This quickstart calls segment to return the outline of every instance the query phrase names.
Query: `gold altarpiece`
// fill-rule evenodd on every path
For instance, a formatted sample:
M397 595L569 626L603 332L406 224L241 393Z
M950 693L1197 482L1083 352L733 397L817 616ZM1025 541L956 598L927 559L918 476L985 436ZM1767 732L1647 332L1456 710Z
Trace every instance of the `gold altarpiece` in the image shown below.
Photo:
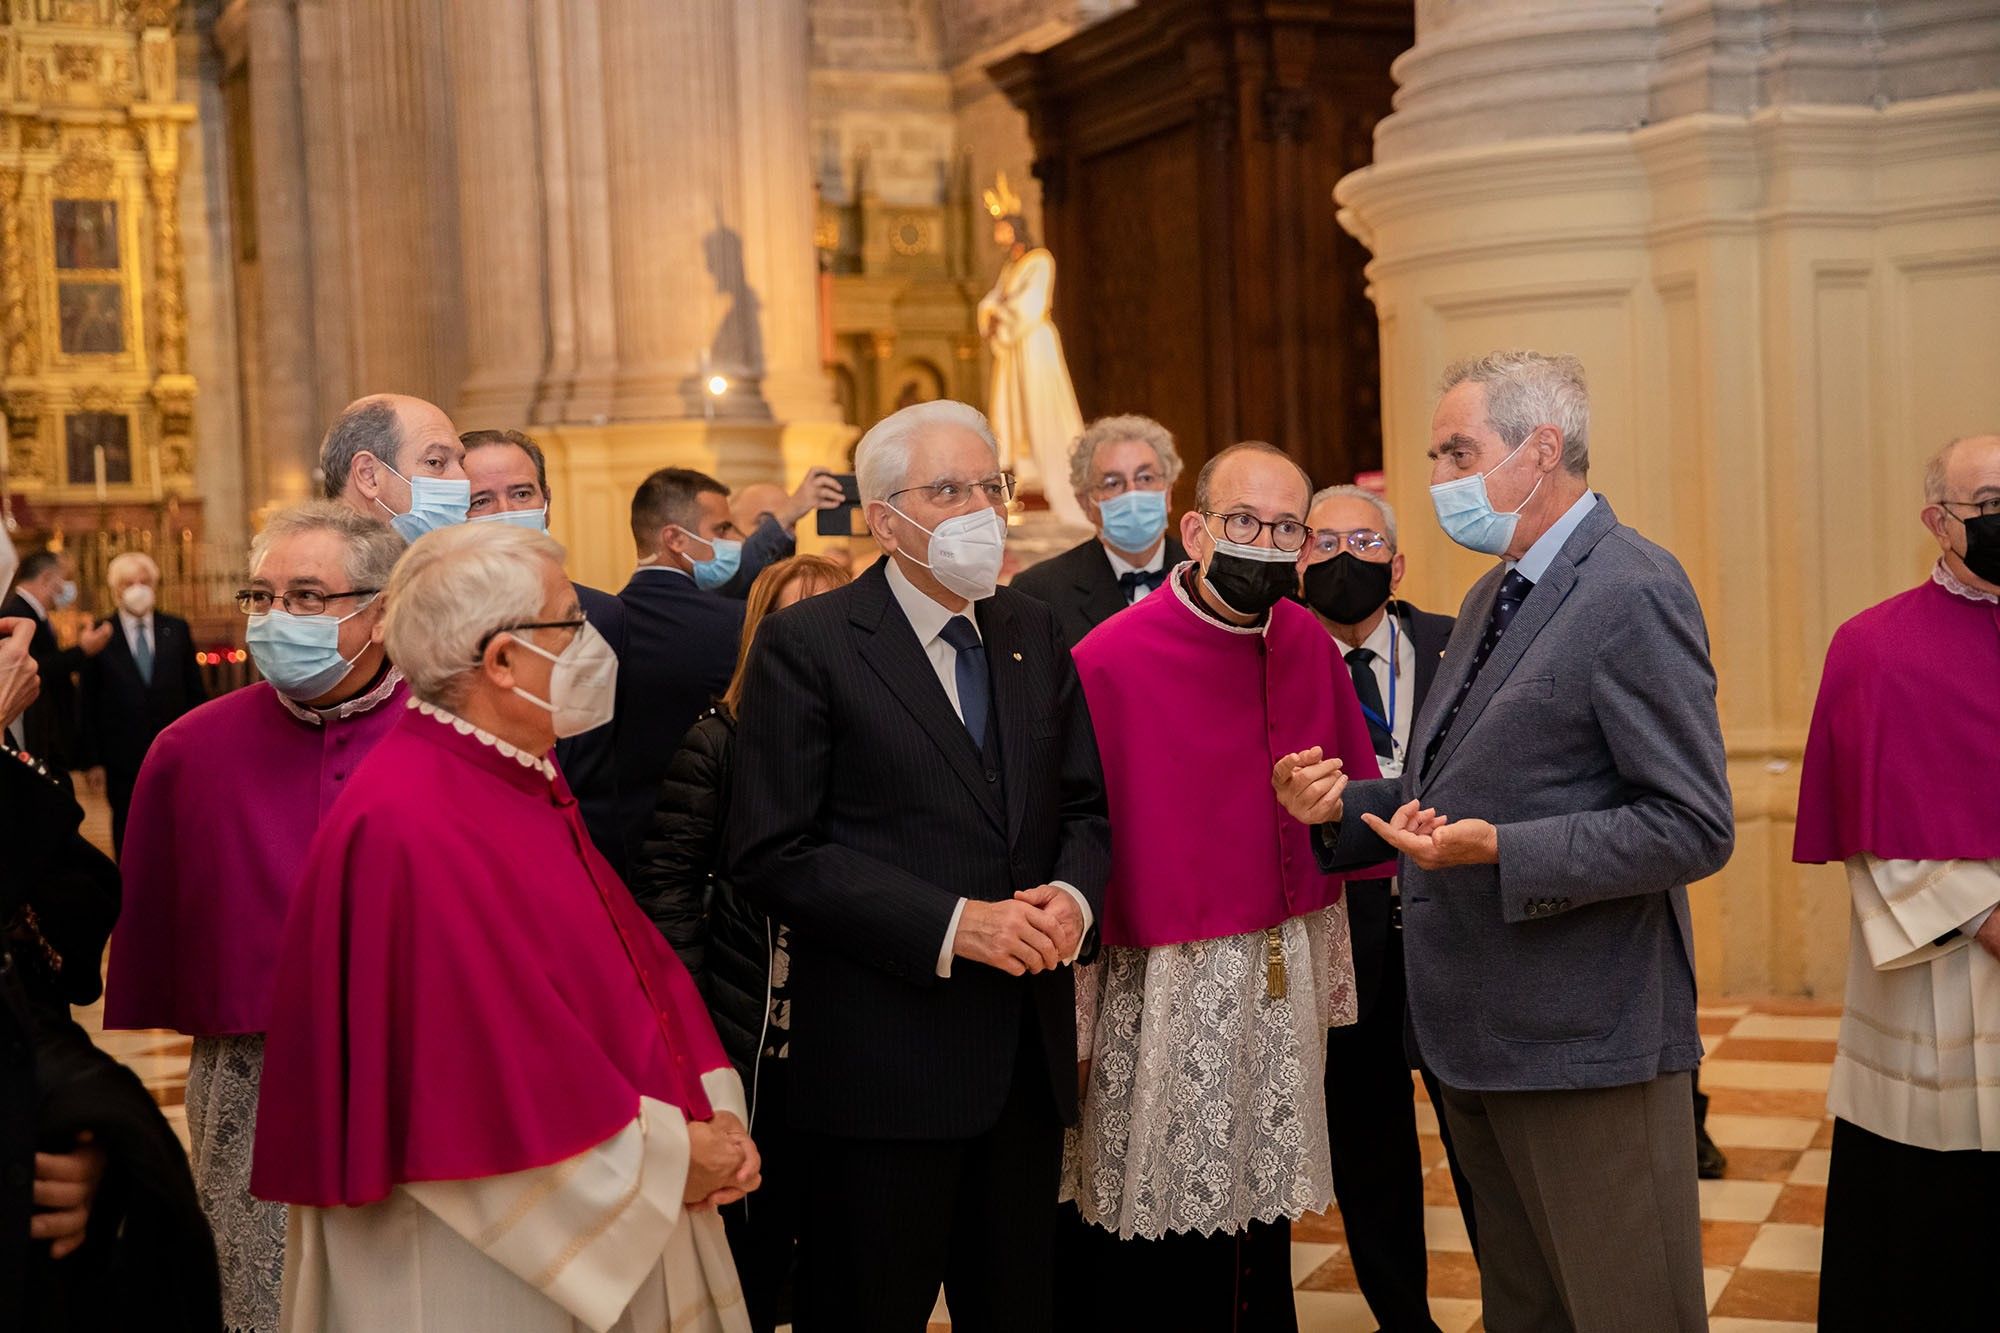
M88 567L97 545L186 545L198 537L191 435L197 384L189 372L179 195L181 142L195 108L177 100L176 0L0 0L0 342L4 342L5 451L0 456L0 487L30 538L69 538Z

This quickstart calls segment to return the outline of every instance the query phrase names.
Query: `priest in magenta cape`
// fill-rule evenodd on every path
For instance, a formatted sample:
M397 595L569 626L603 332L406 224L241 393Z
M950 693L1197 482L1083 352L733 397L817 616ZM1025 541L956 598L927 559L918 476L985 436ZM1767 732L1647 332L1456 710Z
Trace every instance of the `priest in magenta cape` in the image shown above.
M1997 1322L1988 1293L1964 1276L1979 1271L2000 1244L2000 1010L2000 808L2000 511L2000 474L2000 435L1957 440L1931 462L1923 518L1942 550L1925 582L1859 614L1840 628L1831 642L1804 758L1795 847L1798 862L1842 862L1851 900L1850 950L1841 1030L1827 1100L1835 1119L1821 1269L1822 1328L1984 1328Z
M216 1239L226 1328L268 1330L278 1321L285 1220L283 1208L255 1201L248 1191L257 1089L280 935L312 835L361 762L399 717L407 691L378 641L382 608L374 592L384 585L405 544L395 533L338 505L318 502L272 515L251 549L249 648L265 680L216 698L172 723L151 746L136 782L121 859L123 909L112 940L105 1004L106 1028L173 1029L195 1037L185 1098L196 1188ZM309 611L326 594L317 614L293 614L272 597Z
M368 760L315 839L284 936L268 1039L252 1190L291 1205L282 1328L543 1333L615 1329L747 1330L749 1320L715 1208L754 1187L757 1157L744 1128L744 1093L689 976L593 845L571 793L547 756L556 738L603 723L613 700L617 660L583 617L556 544L541 533L506 525L468 525L429 533L412 547L390 583L387 642L412 684L412 706Z
M1122 1238L1111 1246L1070 1232L1072 1251L1090 1255L1091 1285L1114 1304L1086 1315L1179 1327L1227 1327L1236 1313L1260 1328L1290 1312L1289 1220L1333 1201L1323 1082L1326 1028L1355 1020L1354 981L1342 878L1320 873L1305 828L1281 809L1269 780L1275 762L1295 746L1324 745L1361 778L1377 775L1369 734L1332 639L1291 599L1311 487L1295 463L1268 445L1238 445L1208 463L1181 533L1193 557L1152 594L1099 626L1074 651L1102 758L1115 843L1101 922L1102 955L1078 975L1079 1056L1089 1062L1082 1120L1066 1149L1063 1190L1087 1224ZM1386 867L1353 876L1386 877Z

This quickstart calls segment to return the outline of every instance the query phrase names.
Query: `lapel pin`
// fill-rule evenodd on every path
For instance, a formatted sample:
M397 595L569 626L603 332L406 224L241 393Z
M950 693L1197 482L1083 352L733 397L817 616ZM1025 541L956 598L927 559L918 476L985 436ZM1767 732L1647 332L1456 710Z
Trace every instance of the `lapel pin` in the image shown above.
M1022 654L1018 651L1011 654L1014 661L1019 662L1023 660Z

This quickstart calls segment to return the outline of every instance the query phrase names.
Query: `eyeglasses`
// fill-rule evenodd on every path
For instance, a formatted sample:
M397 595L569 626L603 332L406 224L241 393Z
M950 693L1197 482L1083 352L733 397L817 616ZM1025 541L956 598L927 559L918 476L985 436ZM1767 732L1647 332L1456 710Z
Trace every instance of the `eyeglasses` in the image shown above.
M1982 500L1942 500L1937 502L1948 511L1954 506L1970 508L1977 510L1976 517L1990 517L2000 513L2000 497L1989 497ZM1960 517L1954 513L1953 517Z
M1165 490L1168 484L1167 479L1161 474L1150 469L1142 469L1129 478L1114 474L1105 475L1088 493L1093 500L1101 502L1115 499L1131 491L1156 492Z
M1330 557L1337 555L1344 549L1364 558L1376 555L1387 549L1389 543L1383 534L1370 528L1347 531L1324 530L1314 529L1312 537L1313 554Z
M1272 533L1272 546L1282 552L1298 552L1312 533L1312 529L1302 522L1289 519L1266 522L1253 514L1242 512L1222 513L1202 511L1204 518L1221 519L1223 526L1223 535L1228 541L1241 545L1254 545L1266 528Z
M976 481L949 480L926 485L908 487L890 494L887 499L892 502L901 496L913 492L925 492L937 508L944 509L962 509L974 503L995 506L1007 504L1014 496L1015 479L1011 473L1000 472Z
M324 613L329 602L352 598L373 596L381 591L377 588L362 588L343 592L324 592L304 589L278 593L262 589L240 589L235 596L235 602L240 612L247 615L266 615L276 603L287 613L298 616L316 616Z
M476 656L483 656L486 649L495 638L504 633L544 628L555 628L577 630L587 623L587 618L579 617L573 619L539 622L524 622L501 626L489 631L479 639L476 651Z

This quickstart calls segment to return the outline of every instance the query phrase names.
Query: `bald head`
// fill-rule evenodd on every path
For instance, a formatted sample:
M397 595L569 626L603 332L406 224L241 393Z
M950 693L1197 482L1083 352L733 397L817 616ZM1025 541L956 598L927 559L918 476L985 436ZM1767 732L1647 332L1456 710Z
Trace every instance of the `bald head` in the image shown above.
M1214 512L1225 512L1253 493L1261 501L1252 508L1275 503L1292 516L1303 521L1310 507L1313 486L1307 474L1291 457L1267 442L1249 441L1230 446L1211 458L1198 475L1196 487L1196 508Z
M1954 576L1980 590L2000 594L2000 535L1993 518L2000 513L2000 434L1965 436L1948 443L1932 457L1926 468L1924 522L1939 544L1942 560Z
M417 477L463 479L463 448L450 418L433 403L407 395L381 394L359 398L341 411L323 439L319 460L324 494L380 521L410 508L409 481Z
M734 492L731 501L732 516L738 530L746 535L757 530L765 516L782 515L785 511L791 495L781 486L773 483L751 483Z

